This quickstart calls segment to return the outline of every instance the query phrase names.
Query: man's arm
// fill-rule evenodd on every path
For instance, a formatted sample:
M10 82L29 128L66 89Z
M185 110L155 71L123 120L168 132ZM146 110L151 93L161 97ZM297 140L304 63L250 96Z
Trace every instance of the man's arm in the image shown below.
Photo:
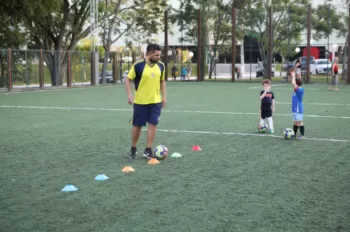
M125 86L128 98L128 102L129 104L133 104L133 100L132 83L131 83L136 77L135 69L134 64L130 69L127 77L126 78L125 82Z
M125 86L128 98L128 102L129 104L133 104L133 95L131 87L132 83L131 85L131 80L127 77L125 81Z
M160 85L161 92L162 98L162 107L165 107L167 102L166 91L166 85L165 80L161 80Z

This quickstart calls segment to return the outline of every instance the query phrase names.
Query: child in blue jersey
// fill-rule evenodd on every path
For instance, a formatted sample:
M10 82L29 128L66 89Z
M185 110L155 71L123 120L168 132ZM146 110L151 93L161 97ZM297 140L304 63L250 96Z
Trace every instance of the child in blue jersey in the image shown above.
M302 86L302 79L300 78L296 78L295 76L295 72L291 72L292 80L292 84L294 92L293 91L292 100L292 111L294 124L293 129L296 137L298 129L300 128L300 134L297 138L299 139L303 139L304 137L305 128L303 122L304 107L303 104L304 89Z
M187 69L184 65L181 69L181 80L185 80L185 79L187 75Z

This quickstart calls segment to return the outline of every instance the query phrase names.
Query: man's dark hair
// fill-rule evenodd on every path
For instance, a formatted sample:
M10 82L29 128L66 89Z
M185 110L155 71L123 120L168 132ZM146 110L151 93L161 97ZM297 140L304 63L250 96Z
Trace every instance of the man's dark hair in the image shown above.
M300 78L296 78L296 83L298 86L302 86L302 79Z
M157 49L157 51L161 51L161 47L157 44L149 44L147 47L147 54L155 52Z

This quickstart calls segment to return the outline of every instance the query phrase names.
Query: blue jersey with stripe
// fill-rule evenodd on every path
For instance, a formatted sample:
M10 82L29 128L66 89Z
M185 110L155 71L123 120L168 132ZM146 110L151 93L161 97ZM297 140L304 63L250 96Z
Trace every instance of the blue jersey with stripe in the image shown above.
M294 91L292 97L292 112L295 113L304 113L303 98L304 92L304 88L302 87L297 87L293 89L295 90Z

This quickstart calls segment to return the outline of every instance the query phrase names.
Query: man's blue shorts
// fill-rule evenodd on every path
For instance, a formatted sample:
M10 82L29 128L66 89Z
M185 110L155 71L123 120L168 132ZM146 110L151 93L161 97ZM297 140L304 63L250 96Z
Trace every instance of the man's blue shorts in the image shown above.
M162 105L162 103L149 104L145 105L135 104L134 102L133 106L134 110L133 111L132 125L134 126L143 127L141 126L146 126L146 122L153 125L157 125L160 117Z

